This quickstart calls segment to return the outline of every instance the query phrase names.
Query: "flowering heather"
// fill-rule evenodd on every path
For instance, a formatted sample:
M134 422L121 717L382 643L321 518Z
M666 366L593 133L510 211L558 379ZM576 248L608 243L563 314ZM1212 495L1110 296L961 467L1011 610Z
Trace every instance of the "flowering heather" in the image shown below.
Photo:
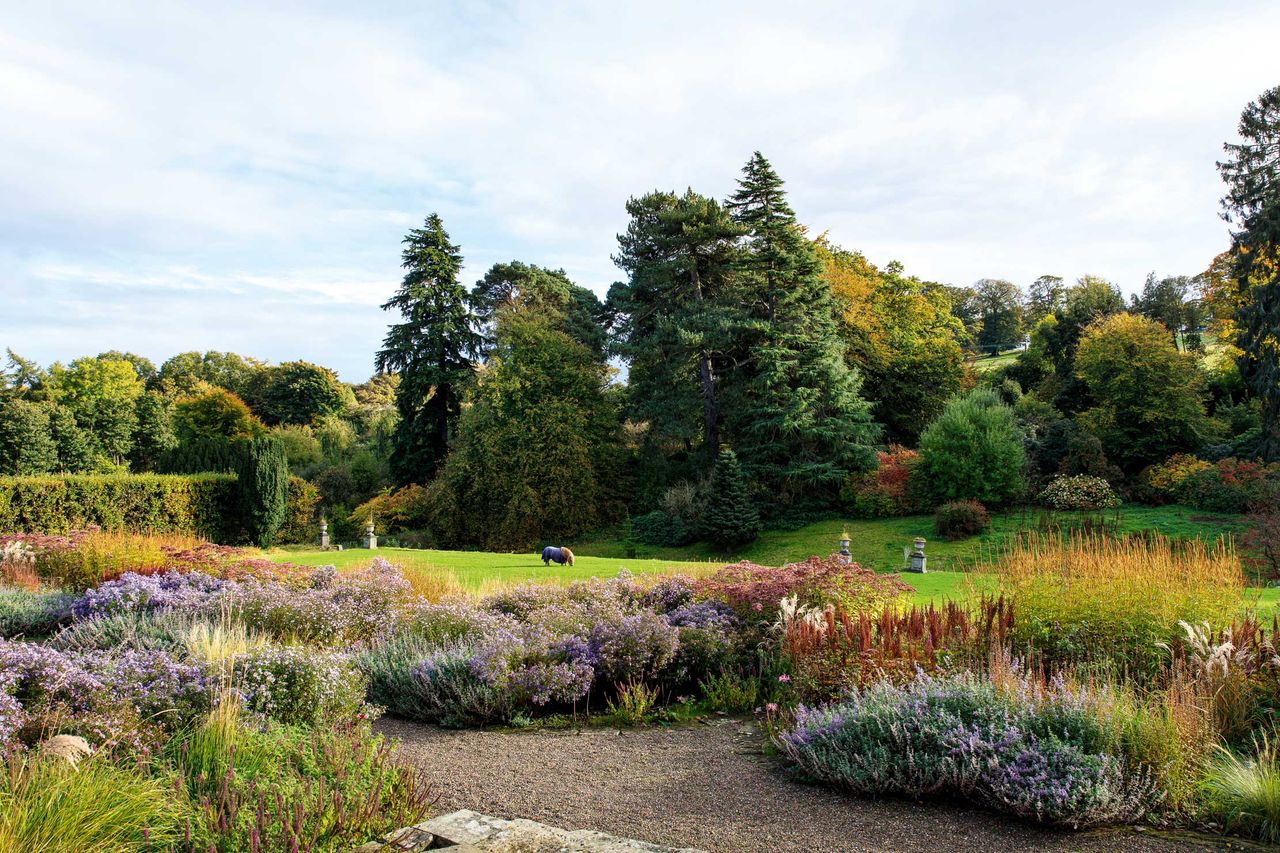
M728 633L740 627L740 620L727 605L713 601L701 601L682 604L663 613L663 617L672 627L684 627L708 629L715 629Z
M0 669L0 759L14 746L13 736L22 724L23 716L22 705L12 693L18 679L18 673L6 669Z
M1080 827L1137 819L1160 797L1146 773L1127 771L1125 759L1111 742L1099 698L1085 691L1070 691L1059 685L1043 686L1023 679L1012 686L1000 686L967 675L940 679L923 676L903 688L882 681L837 703L820 708L798 708L795 729L776 738L782 753L809 775L859 793L917 796L935 794L959 796L1034 821Z
M780 568L762 566L745 561L726 566L715 574L694 582L700 598L724 601L736 611L749 617L753 613L774 614L783 599L795 594L803 603L821 605L836 599L851 609L878 609L911 593L913 589L896 575L878 574L855 563L843 564L837 554L826 558L813 557L801 562L788 564Z

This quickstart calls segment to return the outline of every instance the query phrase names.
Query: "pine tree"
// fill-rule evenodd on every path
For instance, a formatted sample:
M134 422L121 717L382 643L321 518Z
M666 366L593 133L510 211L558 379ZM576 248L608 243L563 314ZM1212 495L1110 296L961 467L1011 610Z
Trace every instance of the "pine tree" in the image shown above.
M439 215L432 213L421 229L413 229L403 241L402 265L407 271L398 292L382 306L384 310L398 309L405 321L390 327L376 361L378 372L399 372L401 379L395 395L400 421L396 428L391 464L393 476L400 484L429 481L445 458L452 429L460 412L460 387L474 375L473 359L480 354L481 344L465 289L458 281L463 259L457 245L451 242Z
M1238 128L1242 143L1224 145L1229 158L1217 165L1229 189L1222 202L1226 219L1239 227L1233 234L1233 271L1238 304L1235 320L1237 344L1243 352L1238 362L1242 377L1261 404L1263 434L1258 453L1266 460L1280 460L1280 86L1265 92L1243 110Z
M657 191L629 201L626 208L632 219L625 234L619 235L619 252L614 262L630 274L629 282L612 287L607 304L615 319L615 349L630 361L629 383L636 419L648 422L655 437L703 447L708 465L719 445L721 428L721 374L734 359L739 310L731 273L735 252L734 242L743 232L715 200L688 191L682 196ZM687 412L701 410L700 424L687 419Z
M837 325L837 307L830 288L821 278L821 262L787 202L782 181L758 151L745 166L738 190L726 205L736 221L747 231L747 241L737 263L740 292L749 315L746 340L748 348L741 401L736 407L730 433L748 477L765 483L772 503L829 503L848 474L874 466L873 444L880 432L871 419L869 406L860 396L860 376L846 364L843 344Z
M756 539L761 529L761 521L748 493L746 480L735 454L731 449L722 448L717 458L712 477L706 505L700 519L701 535L716 546L726 550L746 544Z
M239 466L237 491L242 522L251 540L260 547L269 547L284 520L288 489L288 467L283 445L274 438L260 438L247 443Z

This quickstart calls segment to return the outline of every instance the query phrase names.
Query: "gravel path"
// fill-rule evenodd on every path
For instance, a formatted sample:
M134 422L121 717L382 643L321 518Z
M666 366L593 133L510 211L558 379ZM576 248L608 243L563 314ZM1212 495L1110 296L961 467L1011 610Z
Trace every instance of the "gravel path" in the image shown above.
M776 853L826 851L1080 851L1128 853L1167 853L1226 849L1207 842L1171 839L1138 832L1058 833L1037 830L982 811L945 805L854 798L820 787L795 783L781 771L778 762L759 753L758 736L750 725L727 719L687 727L625 730L593 728L577 732L538 731L526 732L452 731L385 718L379 725L385 733L401 739L400 756L427 769L441 796L439 812L467 808L507 819L523 817L567 829L594 829L662 844L695 846L716 853Z

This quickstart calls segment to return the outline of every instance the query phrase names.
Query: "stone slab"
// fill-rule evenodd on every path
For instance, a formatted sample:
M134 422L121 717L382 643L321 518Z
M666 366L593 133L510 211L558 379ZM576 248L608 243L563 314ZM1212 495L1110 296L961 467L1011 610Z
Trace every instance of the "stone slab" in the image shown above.
M469 810L460 810L431 819L415 827L437 836L436 849L449 850L447 845L441 846L446 840L487 853L707 853L693 848L674 848L589 830L564 830L524 819L508 820L485 815Z

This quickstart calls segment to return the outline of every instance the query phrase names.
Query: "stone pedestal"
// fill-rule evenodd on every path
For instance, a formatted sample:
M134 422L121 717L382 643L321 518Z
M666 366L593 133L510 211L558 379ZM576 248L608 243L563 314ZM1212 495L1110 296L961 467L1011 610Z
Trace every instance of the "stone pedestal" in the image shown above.
M330 539L328 531L327 521L321 518L320 525L319 547L324 548L328 548L330 545Z
M364 535L362 538L362 544L365 549L376 549L378 546L377 538L375 534L373 522L371 518L366 526Z
M927 569L927 560L924 550L926 539L918 537L913 541L913 548L909 555L909 561L908 570L912 572L921 573L926 573Z

